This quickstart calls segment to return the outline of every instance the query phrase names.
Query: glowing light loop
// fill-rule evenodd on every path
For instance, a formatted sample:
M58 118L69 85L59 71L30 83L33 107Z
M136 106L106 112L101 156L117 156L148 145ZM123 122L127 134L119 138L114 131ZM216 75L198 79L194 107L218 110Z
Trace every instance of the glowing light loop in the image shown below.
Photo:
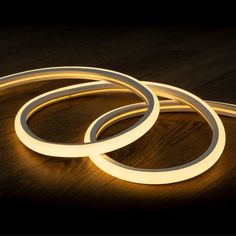
M91 82L69 86L47 92L32 99L22 106L18 112L15 119L15 127L16 133L19 138L28 148L45 155L61 157L77 157L88 156L94 164L107 173L120 179L136 183L147 184L165 184L177 182L192 178L204 172L213 166L220 157L224 149L225 143L225 132L224 127L217 113L225 116L236 117L236 105L211 101L204 101L196 96L182 89L163 84L143 81L141 82L129 76L116 72L97 68L77 67L56 67L27 71L0 78L0 90L9 87L31 82L44 80L72 78L99 80L103 81ZM158 169L144 169L131 167L118 162L108 157L105 153L112 151L125 146L133 142L145 134L153 125L158 117L159 111L164 112L191 112L195 111L205 118L212 130L212 140L210 145L206 151L198 158L186 164L170 168ZM95 120L88 128L85 134L84 140L85 144L65 144L51 143L41 139L31 132L27 124L27 120L36 112L44 107L59 101L89 94L98 94L106 92L133 92L143 99L144 103L137 103L115 109L104 114ZM118 134L103 140L96 140L100 133L108 127L113 124L126 118L143 115L139 121L128 129ZM156 96L164 97L171 100L163 100L159 102Z
M104 140L92 143L76 144L67 144L51 143L43 140L32 133L24 121L30 113L31 109L44 103L45 101L53 99L53 93L50 91L45 94L32 99L23 106L18 113L15 120L15 127L16 133L21 142L29 148L39 153L50 156L65 157L83 157L97 152L102 153L113 151L135 141L149 130L154 124L157 119L159 112L159 105L157 97L144 85L136 79L130 76L118 72L102 69L87 67L54 67L52 68L48 68L33 70L2 77L0 81L0 89L37 81L56 79L63 79L68 78L73 79L105 80L129 89L143 99L148 106L147 110L141 119L136 124L120 134ZM65 96L63 87L57 91L58 96ZM86 84L88 90L91 85L95 90L99 83ZM102 85L105 90L107 84L103 82ZM80 89L85 92L83 84Z

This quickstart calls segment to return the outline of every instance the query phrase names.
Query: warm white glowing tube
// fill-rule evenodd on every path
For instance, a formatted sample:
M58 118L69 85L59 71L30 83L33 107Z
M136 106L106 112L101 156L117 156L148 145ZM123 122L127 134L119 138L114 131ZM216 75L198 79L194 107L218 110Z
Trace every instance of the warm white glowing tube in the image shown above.
M217 114L204 101L192 94L181 89L175 87L157 83L143 82L147 85L158 95L177 100L160 101L162 111L170 112L177 111L192 111L191 107L197 111L207 120L213 131L213 136L211 144L207 151L197 159L187 164L172 168L162 169L142 169L126 166L113 160L106 155L98 152L90 155L91 160L99 167L106 172L118 178L136 183L151 184L161 184L177 182L191 178L202 173L211 167L220 157L225 145L225 133L223 125ZM128 91L110 83L96 82L77 85L75 85L52 91L51 92L51 98L49 99L46 94L41 95L40 99L44 97L43 102L38 106L32 103L27 103L28 105L22 108L17 115L23 123L19 123L23 129L27 126L27 119L34 113L41 108L57 101L87 94L99 93L108 91L113 92L126 92ZM143 114L147 108L145 103L139 103L116 109L103 115L92 123L88 129L85 136L85 142L96 142L96 136L104 129L110 125L122 119L129 117ZM234 105L215 102L209 102L217 111L224 115L228 115L234 117L236 116L236 108ZM186 103L187 105L182 104L179 101ZM60 94L63 89L63 96Z
M90 155L90 159L100 168L107 173L120 179L136 183L147 184L165 184L177 182L192 178L208 170L220 157L223 151L225 144L225 131L222 122L218 116L209 105L194 95L181 89L171 86L157 83L145 82L156 94L160 96L178 100L187 104L193 108L205 118L209 124L213 132L212 142L206 152L199 157L197 159L186 164L171 168L155 169L144 169L131 167L120 163L110 158L105 154L96 154ZM97 140L97 135L108 126L122 119L133 116L142 114L144 107L139 104L134 104L116 109L101 116L92 123L86 132L84 142L93 141ZM175 108L171 107L171 102L162 102L166 111L173 111L179 105L175 103Z
M157 97L144 85L132 77L118 72L102 69L87 67L51 67L53 68L48 68L33 70L2 77L0 80L0 90L6 88L37 81L61 79L78 79L101 80L107 81L123 87L130 90L135 93L147 103L148 107L142 118L134 125L125 131L108 139L92 143L78 144L68 144L50 143L43 140L33 134L24 123L27 115L32 108L39 105L47 100L53 99L53 94L50 92L32 99L22 107L17 116L15 122L15 128L18 138L28 147L37 152L45 155L63 157L78 157L87 156L94 153L104 153L112 151L125 146L128 144L133 142L146 133L153 125L157 119L159 112L159 103ZM87 86L89 91L89 86L93 86L93 90L97 86L106 88L107 82L98 83L94 82ZM58 96L64 96L64 88L58 90ZM83 85L80 86L81 90L84 91Z

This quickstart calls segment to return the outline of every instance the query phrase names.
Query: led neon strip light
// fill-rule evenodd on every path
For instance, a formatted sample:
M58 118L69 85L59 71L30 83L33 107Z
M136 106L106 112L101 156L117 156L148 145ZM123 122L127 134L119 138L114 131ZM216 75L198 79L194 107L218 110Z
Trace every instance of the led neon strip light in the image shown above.
M118 178L136 183L151 184L160 184L176 182L191 178L209 169L220 157L225 145L225 133L223 125L217 114L203 101L194 95L178 88L162 84L145 82L152 90L157 95L181 101L191 106L203 116L208 122L212 129L213 133L212 143L206 152L197 159L187 164L177 167L166 169L157 170L153 169L140 169L126 166L110 158L106 155L97 152L90 155L90 159L100 168L104 171ZM110 125L120 120L125 118L142 114L147 109L145 104L141 103L142 104L134 104L116 109L105 114L100 117L93 122L88 129L85 135L85 142L96 142L96 138L97 134ZM29 101L17 115L18 118L23 122L21 127L28 129L27 122L27 118L39 109L34 102ZM63 88L64 94L64 100L72 92L80 96L82 86L87 93L89 88L93 94L94 90L91 83L80 85L75 85ZM104 93L104 84L111 92L111 89L121 91L121 88L114 87L116 85L100 82L94 82L93 85L96 91L97 92L99 85ZM40 95L40 98L35 98L42 107L48 104L49 100L47 94ZM50 91L51 98L54 103L61 93L61 89ZM171 102L165 100L164 108L170 111L174 110L171 106ZM176 104L175 109L179 107Z
M53 79L63 79L67 78L97 80L105 80L129 89L134 92L146 102L148 106L148 108L144 115L134 126L119 134L108 139L92 143L78 144L66 144L50 143L43 140L34 135L28 128L22 126L24 115L28 111L24 110L21 119L19 115L16 116L15 125L16 134L26 146L35 151L45 155L63 157L80 157L87 156L96 152L103 153L109 152L125 146L129 143L132 143L148 131L154 124L157 119L159 112L159 105L157 97L144 85L143 85L137 80L127 75L112 71L103 69L84 67L55 67L53 68L48 68L28 71L11 75L10 76L2 77L0 81L0 89L4 88L37 81ZM31 100L19 111L22 112L26 106L29 109L34 106L38 105L46 99L47 100L53 99L53 95L52 91ZM58 90L61 97L65 93L63 88ZM102 83L105 88L107 83ZM94 84L95 82L88 86L88 88ZM83 85L81 85L81 90L83 90Z
M100 79L109 81L110 82L99 81L70 86L54 90L34 98L25 104L19 111L15 120L15 128L18 136L24 144L33 150L46 155L68 157L77 157L88 155L93 162L100 168L107 173L121 179L132 182L146 184L164 184L178 182L192 178L202 173L211 167L220 157L223 151L225 144L225 131L222 123L215 111L222 115L236 117L236 105L210 101L205 102L191 93L175 87L163 84L148 82L143 81L141 86L139 82L131 77L116 72L94 68L72 67L63 67L61 68L49 68L24 72L4 77L0 81L0 89L24 83L42 80L71 78ZM136 140L144 134L151 128L159 113L158 99L157 101L153 93L159 96L175 100L170 100L160 101L161 112L191 112L195 110L199 113L206 119L213 131L213 135L211 144L205 153L195 160L186 164L172 168L158 169L143 169L130 167L113 160L103 153L120 148L131 143ZM87 130L84 140L85 144L81 145L67 144L59 144L49 143L39 138L30 131L27 125L27 120L36 112L44 107L56 102L74 97L97 93L110 92L130 92L133 91L144 99L145 103L138 103L119 108L109 112L96 119ZM143 114L140 126L140 121L127 130L109 138L97 141L98 135L105 129L118 121ZM103 147L104 143L120 138L121 137L122 144L118 143L111 147ZM80 152L79 147L88 145L100 147ZM142 134L139 133L138 128L143 124ZM139 135L131 132L136 129ZM64 147L58 152L58 146ZM123 80L116 80L120 75ZM134 81L139 85L134 87ZM128 83L130 78L133 83ZM150 88L152 92L149 91L146 86ZM135 135L130 139L131 134ZM75 151L75 147L79 148ZM138 91L141 88L141 93Z
M215 163L220 157L223 151L225 144L225 133L223 125L217 114L204 102L195 96L183 90L177 88L162 84L145 82L156 94L165 97L176 99L186 103L199 113L206 119L213 131L213 135L211 144L205 153L193 161L186 164L171 168L155 169L144 169L131 167L120 163L110 158L105 154L96 154L90 155L90 159L102 170L111 175L120 179L136 183L147 184L166 184L178 182L192 178L204 172L214 165ZM118 121L126 118L141 115L145 110L145 106L142 104L134 104L116 109L105 114L95 120L90 126L86 132L84 141L96 141L97 137L104 129ZM173 101L161 101L161 112L186 111L186 104L183 108L181 103L179 107L178 102L171 100ZM236 106L234 106L234 115L236 118ZM190 111L190 107L188 107L188 111ZM220 103L218 107L220 109Z

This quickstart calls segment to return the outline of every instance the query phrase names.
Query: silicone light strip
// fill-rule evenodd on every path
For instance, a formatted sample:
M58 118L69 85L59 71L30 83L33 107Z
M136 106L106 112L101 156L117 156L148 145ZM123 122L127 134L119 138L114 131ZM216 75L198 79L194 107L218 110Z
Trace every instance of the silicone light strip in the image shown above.
M114 160L103 154L96 154L90 155L90 159L100 168L107 173L120 179L136 183L147 184L166 184L178 182L192 178L204 172L214 165L215 163L220 157L223 151L225 144L225 131L222 123L217 114L203 101L194 95L181 89L163 84L155 83L145 82L156 94L161 96L179 100L189 105L199 113L206 119L213 131L213 135L211 144L205 153L195 160L183 165L171 168L155 169L145 169L129 167ZM134 104L116 109L101 116L92 123L86 132L84 141L94 141L97 139L97 135L110 125L123 119L141 114L145 109L142 104ZM187 108L178 107L177 102L173 107L173 102L166 101L162 102L161 111L169 111L184 110ZM234 116L236 116L236 110L234 105ZM220 104L218 108L222 108L222 104Z
M144 85L143 85L137 80L130 76L109 70L87 67L54 67L52 68L48 68L33 70L2 77L0 80L0 90L6 88L31 82L46 80L65 79L67 78L74 79L105 80L122 86L129 89L143 99L148 106L147 110L142 118L133 126L121 133L108 139L93 143L79 144L64 144L50 143L43 140L32 134L32 132L26 127L22 128L24 116L33 106L37 106L46 100L49 100L53 98L52 91L33 99L24 106L17 115L15 123L15 129L17 134L20 139L26 146L35 151L45 155L63 157L78 157L87 156L94 153L105 153L126 146L128 142L129 144L136 140L148 131L153 125L157 119L159 112L159 105L157 97ZM59 95L63 97L64 89L59 89ZM107 87L105 82L101 85ZM83 85L81 85L81 89L83 90ZM22 115L20 119L20 115L22 111ZM96 87L96 82L94 88Z
M106 172L121 179L137 183L152 184L159 184L176 182L191 178L205 171L213 165L219 158L224 148L225 142L225 132L221 121L216 113L203 101L194 95L183 90L175 87L157 83L143 82L147 85L158 95L172 99L177 99L189 105L187 106L182 104L177 101L172 100L168 101L161 101L161 107L162 111L170 112L177 111L191 111L190 106L197 110L202 115L203 115L210 125L213 131L213 137L211 145L206 152L194 161L182 166L172 168L156 170L150 169L140 169L126 166L113 160L104 154L97 153L89 156L95 164ZM32 103L27 102L27 106L24 105L17 115L19 120L23 121L25 123L20 123L23 129L28 126L26 122L32 114L43 107L58 101L86 94L106 92L117 92L115 91L126 92L128 91L109 83L99 82L95 82L86 84L69 86L58 90L51 91L51 100L47 99L47 94L40 95L40 99L43 98L44 103L41 102L39 106L32 106ZM142 114L146 111L146 104L140 103L119 108L105 114L93 122L86 132L85 139L86 142L96 141L97 134L110 125L120 120L125 118ZM236 116L236 112L235 105L232 110L233 105L214 102L209 102L221 113L225 115ZM61 91L64 90L64 97L61 96Z

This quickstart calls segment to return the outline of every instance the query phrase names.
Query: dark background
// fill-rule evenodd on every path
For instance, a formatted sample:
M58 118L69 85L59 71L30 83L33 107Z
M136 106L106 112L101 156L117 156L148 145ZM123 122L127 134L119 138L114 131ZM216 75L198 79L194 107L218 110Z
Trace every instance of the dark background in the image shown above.
M117 70L134 76L139 79L161 82L179 86L207 99L236 103L235 90L236 60L236 31L233 7L219 3L193 2L189 5L185 2L152 5L147 2L130 4L123 2L78 4L71 2L56 3L51 5L41 2L34 2L30 7L22 3L2 7L0 35L0 46L1 76L29 69L52 66L69 65L93 66ZM133 233L176 234L235 233L235 175L236 171L235 152L235 120L223 117L228 139L228 143L223 157L214 169L199 177L183 183L166 186L143 186L130 184L108 177L99 171L85 160L82 164L77 161L52 160L31 152L22 146L12 134L1 135L1 178L0 187L1 225L0 232L5 233L57 233L110 234ZM206 124L195 114L181 115L164 115L153 131L145 136L153 150L146 154L147 148L142 152L137 148L144 146L144 138L133 145L111 154L116 159L125 154L133 158L126 162L140 166L148 160L151 165L146 167L159 167L178 164L195 157L205 150L210 140L210 133ZM39 136L53 140L54 133L57 141L69 140L75 142L81 141L83 131L81 127L89 124L99 114L123 104L137 101L131 96L105 96L90 98L89 103L82 99L62 103L46 109L33 117L30 126ZM13 130L14 115L23 103L32 97L45 91L71 83L64 81L53 83L49 82L26 86L6 91L1 99L1 111L2 133L8 128ZM164 151L174 145L174 150L160 152L159 163L155 162L156 146L160 145L161 140L157 136L165 137L170 132L175 139L181 137L179 142L173 144L173 140L166 138L163 147ZM109 135L118 130L130 125L128 121L103 135ZM67 123L71 124L68 133L59 134ZM133 157L139 154L141 162L137 163ZM86 114L78 123L76 118L82 114ZM197 147L191 144L200 139ZM172 160L165 161L167 154ZM94 104L103 105L93 109ZM68 120L68 114L75 114ZM163 121L163 127L157 128ZM41 176L36 178L35 173ZM56 124L55 119L60 119Z

